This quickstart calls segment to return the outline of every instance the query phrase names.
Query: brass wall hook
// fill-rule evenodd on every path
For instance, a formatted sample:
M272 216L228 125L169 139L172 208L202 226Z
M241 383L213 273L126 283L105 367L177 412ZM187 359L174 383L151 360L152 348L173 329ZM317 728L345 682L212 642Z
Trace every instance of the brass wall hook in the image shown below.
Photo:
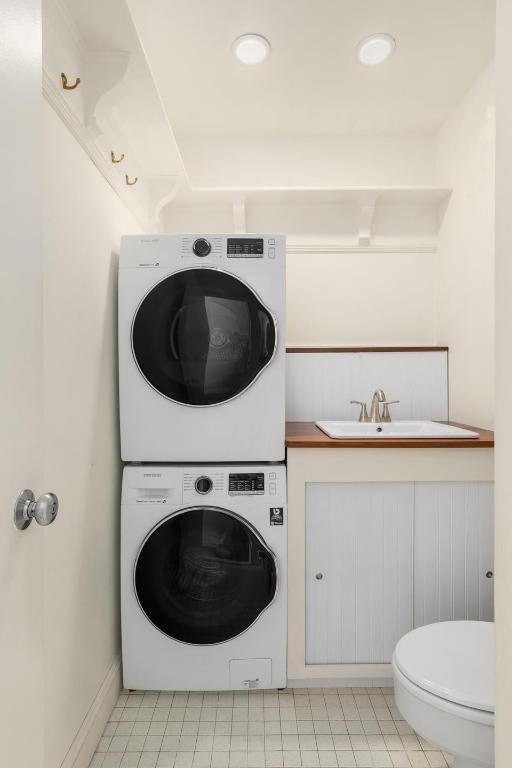
M63 72L61 72L61 77L62 85L63 89L68 90L73 90L79 85L81 81L80 77L76 77L74 84L69 84L68 81L66 74Z
M125 174L125 179L126 185L131 186L135 185L137 183L138 179L138 177L134 177L133 181L129 179L128 174Z
M125 155L123 152L117 159L115 156L114 151L111 151L111 160L113 164L119 163L123 161L125 157Z

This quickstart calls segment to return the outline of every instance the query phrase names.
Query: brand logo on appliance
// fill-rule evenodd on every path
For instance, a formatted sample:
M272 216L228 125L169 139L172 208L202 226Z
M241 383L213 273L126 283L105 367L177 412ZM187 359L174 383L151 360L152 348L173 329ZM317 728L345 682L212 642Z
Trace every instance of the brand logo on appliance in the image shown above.
M281 527L284 523L284 507L271 507L270 510L270 525L273 526L280 525Z
M162 477L161 473L143 473L143 477Z
M149 263L139 263L138 266L143 267L156 267L160 266L160 264L159 262L155 262Z

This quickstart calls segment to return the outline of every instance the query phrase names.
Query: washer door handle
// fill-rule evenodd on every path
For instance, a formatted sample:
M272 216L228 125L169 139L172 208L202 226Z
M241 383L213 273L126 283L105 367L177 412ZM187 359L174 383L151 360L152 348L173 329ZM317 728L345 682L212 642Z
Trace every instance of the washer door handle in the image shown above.
M34 518L39 525L46 526L51 524L57 516L59 505L58 497L54 493L48 492L43 494L36 500L32 489L25 489L17 498L14 509L14 525L20 530L26 529Z

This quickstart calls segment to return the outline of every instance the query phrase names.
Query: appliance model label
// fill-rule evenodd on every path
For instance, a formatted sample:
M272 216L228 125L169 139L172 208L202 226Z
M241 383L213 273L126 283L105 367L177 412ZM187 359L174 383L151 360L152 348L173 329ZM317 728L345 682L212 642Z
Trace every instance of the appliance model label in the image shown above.
M280 507L270 507L270 525L273 526L280 525L281 527L284 523L284 508Z

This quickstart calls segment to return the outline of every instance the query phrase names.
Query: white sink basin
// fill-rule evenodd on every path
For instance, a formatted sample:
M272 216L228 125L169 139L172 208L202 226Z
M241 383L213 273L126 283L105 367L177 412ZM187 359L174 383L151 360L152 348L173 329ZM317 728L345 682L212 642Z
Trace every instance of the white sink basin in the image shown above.
M374 439L407 438L425 439L440 438L450 439L459 438L464 439L478 438L478 433L458 427L431 421L399 421L380 423L375 423L352 421L316 421L316 425L331 438L340 439Z

